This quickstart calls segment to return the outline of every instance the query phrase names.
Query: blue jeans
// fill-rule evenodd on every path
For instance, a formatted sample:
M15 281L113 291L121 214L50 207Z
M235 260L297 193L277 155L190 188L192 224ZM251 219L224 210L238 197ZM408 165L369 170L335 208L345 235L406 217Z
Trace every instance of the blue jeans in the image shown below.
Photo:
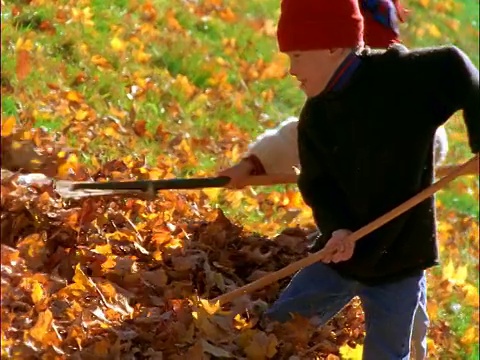
M413 332L416 346L416 359L423 359L426 347L426 332L428 325L428 317L426 311L426 280L424 271L421 275L410 277L391 283L374 286L368 286L356 281L344 278L326 264L318 262L299 271L294 277L275 303L267 310L266 315L270 319L282 322L288 321L294 313L306 317L315 317L319 319L318 324L325 324L356 296L360 298L365 315L365 322L366 336L364 341L363 360L408 360L410 356L410 345L414 320L418 325Z

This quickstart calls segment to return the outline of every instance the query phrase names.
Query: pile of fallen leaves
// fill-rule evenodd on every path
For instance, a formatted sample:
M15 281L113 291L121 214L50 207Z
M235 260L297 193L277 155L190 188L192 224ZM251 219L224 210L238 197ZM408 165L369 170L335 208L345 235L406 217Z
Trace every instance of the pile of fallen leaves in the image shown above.
M55 181L47 177L31 177L9 172L2 172L1 197L1 274L2 357L28 359L115 359L215 359L219 358L280 359L336 358L342 346L347 344L353 346L363 338L363 317L358 302L354 302L326 326L318 329L308 324L308 320L299 318L287 324L259 323L259 314L274 301L288 280L273 284L222 308L207 300L235 289L304 257L307 251L309 228L288 228L272 239L247 231L226 218L222 212L211 207L208 196L201 191L164 191L153 201L119 197L106 197L71 200L62 199L55 191ZM121 159L103 164L90 178L95 180L117 178L139 178L138 166L129 167ZM60 153L34 147L35 153L58 159ZM67 166L68 162L56 166Z

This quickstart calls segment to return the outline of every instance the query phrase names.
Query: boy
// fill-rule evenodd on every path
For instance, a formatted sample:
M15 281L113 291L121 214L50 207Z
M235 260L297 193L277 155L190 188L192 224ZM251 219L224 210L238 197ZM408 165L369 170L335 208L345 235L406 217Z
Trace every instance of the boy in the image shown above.
M249 150L243 160L234 166L221 172L219 175L228 176L232 179L229 186L233 188L242 188L249 176L254 174L291 173L295 167L299 167L299 162L297 146L297 132L298 118L290 117L273 130L268 130L257 138L255 142L249 146ZM389 0L379 1L360 1L362 13L365 18L365 40L368 46L375 48L387 48L391 43L399 42L398 21L401 17L398 2L395 3ZM414 346L416 360L422 360L426 355L426 334L429 321L426 309L426 287L422 293L422 298L416 312L412 338ZM437 166L444 161L448 150L448 142L445 130L442 125L435 133L435 162ZM403 146L407 146L405 140Z
M277 36L280 50L291 58L290 74L296 76L308 98L302 110L298 126L298 150L301 168L298 185L306 204L311 207L316 223L323 233L317 241L331 256L298 272L267 313L272 320L288 321L292 314L319 318L321 323L327 321L355 296L360 296L365 314L366 334L363 359L409 359L413 318L425 286L425 269L438 264L433 197L423 202L355 243L349 240L348 235L390 210L431 184L433 177L433 146L435 130L462 108L472 152L477 156L480 149L479 79L478 71L464 53L452 46L410 51L398 44L385 51L363 49L363 20L357 2L352 0L282 0ZM408 136L411 142L406 148L401 145Z

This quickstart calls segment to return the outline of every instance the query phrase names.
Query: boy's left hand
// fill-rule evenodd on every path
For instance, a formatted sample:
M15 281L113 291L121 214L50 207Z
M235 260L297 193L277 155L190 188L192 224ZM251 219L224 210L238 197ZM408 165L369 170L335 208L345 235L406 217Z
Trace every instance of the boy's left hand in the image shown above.
M355 241L349 240L349 235L352 234L352 231L344 229L340 229L332 233L332 237L328 241L322 251L325 252L325 255L321 262L328 263L332 262L337 263L341 261L345 261L351 258L353 254L355 246Z

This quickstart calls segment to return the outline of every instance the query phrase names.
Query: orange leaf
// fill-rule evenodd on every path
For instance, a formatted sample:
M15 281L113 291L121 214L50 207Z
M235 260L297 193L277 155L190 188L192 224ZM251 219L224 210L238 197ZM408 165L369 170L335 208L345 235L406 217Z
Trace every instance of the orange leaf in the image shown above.
M14 116L10 116L5 119L2 119L2 125L1 132L1 136L4 137L10 136L13 132L15 128L16 124L16 120Z
M29 333L31 337L40 342L46 337L50 330L52 325L53 319L53 314L48 308L47 310L39 314L37 321L34 326L30 329Z
M182 30L182 27L178 21L175 17L175 14L173 10L169 9L166 14L167 26L172 30Z
M93 55L91 59L92 63L98 66L106 68L111 66L107 59L103 57L100 55Z
M75 91L68 91L66 95L66 99L72 102L79 103L81 103L83 99L82 95L79 93Z
M21 81L27 77L30 72L31 68L30 55L28 51L23 49L21 49L17 52L16 67L16 72L17 78L20 82Z
M220 12L220 16L224 21L229 22L233 22L236 20L236 16L234 12L229 8L228 7L226 8Z

